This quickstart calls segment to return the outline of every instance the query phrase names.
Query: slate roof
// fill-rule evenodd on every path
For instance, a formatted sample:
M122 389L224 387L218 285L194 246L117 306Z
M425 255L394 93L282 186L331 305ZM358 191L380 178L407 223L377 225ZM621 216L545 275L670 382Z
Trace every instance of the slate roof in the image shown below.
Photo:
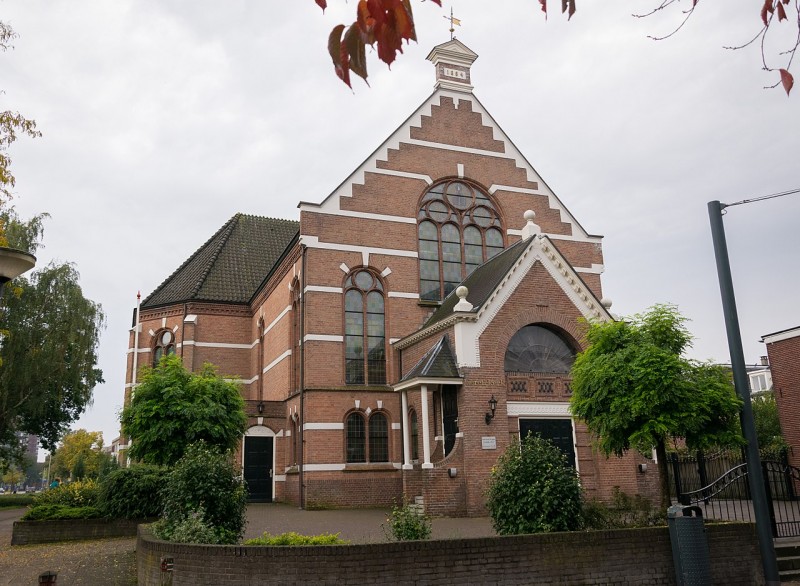
M270 218L237 213L142 302L143 309L190 301L202 301L244 304L250 301L290 246L298 240L300 222L288 220Z
M522 254L531 240L521 240L475 269L461 284L468 288L467 301L473 305L472 312L477 312L486 301L503 278ZM425 323L423 328L433 325L451 315L456 304L459 300L454 289Z
M400 382L407 381L416 378L461 378L455 358L451 349L448 336L444 335L436 345L428 351L416 365L402 378Z

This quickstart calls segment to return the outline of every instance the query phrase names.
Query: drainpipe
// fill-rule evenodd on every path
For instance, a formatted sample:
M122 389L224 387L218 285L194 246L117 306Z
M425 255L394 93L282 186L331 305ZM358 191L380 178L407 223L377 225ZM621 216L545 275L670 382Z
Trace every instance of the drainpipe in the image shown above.
M137 291L137 303L134 324L134 349L132 365L131 385L129 397L131 401L132 401L137 381L138 359L139 334L140 326L140 313L141 295L140 291ZM127 438L127 448L130 449L131 443L130 438ZM130 460L128 457L126 465L129 465Z
M305 501L306 497L304 479L304 423L305 419L304 414L304 352L305 344L304 340L305 324L305 301L307 247L301 243L301 256L302 260L301 264L300 305L300 358L299 394L300 408L298 428L299 438L299 504L301 509L305 509Z
M183 303L183 316L181 326L181 352L180 354L183 363L185 343L185 326L187 314L187 303ZM193 371L193 368L189 369Z

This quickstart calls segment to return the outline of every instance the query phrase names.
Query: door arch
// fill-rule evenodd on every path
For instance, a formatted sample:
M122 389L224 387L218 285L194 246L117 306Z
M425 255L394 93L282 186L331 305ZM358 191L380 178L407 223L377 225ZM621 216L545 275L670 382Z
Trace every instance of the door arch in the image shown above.
M275 456L274 443L275 433L267 427L262 425L255 425L246 431L243 439L242 462L243 472L248 488L248 501L253 502L272 502L274 494L274 478Z

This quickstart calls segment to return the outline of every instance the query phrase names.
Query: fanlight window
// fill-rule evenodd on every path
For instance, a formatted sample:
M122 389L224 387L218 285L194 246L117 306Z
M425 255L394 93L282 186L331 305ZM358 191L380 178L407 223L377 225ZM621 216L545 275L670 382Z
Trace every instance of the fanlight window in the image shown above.
M527 325L516 332L509 343L505 356L504 368L506 372L529 372L566 374L570 372L575 359L575 353L570 345L557 333L545 327L537 325Z
M156 335L156 340L153 352L153 365L157 366L162 356L175 354L175 338L173 332L170 330L163 330Z
M420 297L424 300L441 300L481 264L503 250L504 244L502 223L495 207L486 194L465 181L454 180L441 183L432 187L424 196L418 216L418 238L420 265Z
M345 384L364 385L381 385L386 383L386 370L383 287L379 279L367 270L360 270L348 276L345 285Z

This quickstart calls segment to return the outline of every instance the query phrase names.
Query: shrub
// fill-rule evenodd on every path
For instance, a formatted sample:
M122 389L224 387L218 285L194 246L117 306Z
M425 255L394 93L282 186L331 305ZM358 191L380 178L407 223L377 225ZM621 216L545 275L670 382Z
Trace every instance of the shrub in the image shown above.
M48 489L34 496L33 502L34 506L54 504L63 505L71 507L98 506L99 498L98 499L99 487L96 481L92 480L86 480L82 481L77 481L66 484L62 484L55 488Z
M601 530L608 529L645 527L663 525L666 519L664 513L653 506L649 500L637 495L632 497L615 487L611 505L608 506L598 501L589 501L584 503L582 515L584 528Z
M262 536L244 541L244 545L267 546L298 546L321 545L340 545L347 544L350 542L339 538L339 533L325 533L318 535L308 536L299 534L295 532L289 532L277 535L273 535L265 532Z
M214 527L210 525L206 519L204 510L201 508L195 511L191 511L185 518L173 523L163 519L153 524L152 529L153 533L157 538L173 542L203 544L220 544L219 536Z
M0 508L24 507L33 504L33 495L18 494L10 494L8 495L0 495Z
M244 533L247 497L247 493L243 479L239 475L230 454L222 454L215 448L211 448L202 441L189 446L183 456L168 475L166 484L162 492L163 515L167 528L166 534L173 533L179 524L194 514L204 510L202 519L214 529L218 543L236 543Z
M162 504L160 494L166 483L167 476L169 471L165 468L158 466L142 464L135 464L128 468L112 470L100 483L99 496L99 506L107 516L115 518L138 519L161 516L162 511Z
M21 520L37 521L42 520L61 520L84 519L102 518L103 514L101 510L96 507L90 506L82 506L78 507L59 504L46 504L34 506L28 510Z
M423 513L418 512L407 503L402 506L394 506L388 519L387 517L388 532L387 526L383 526L385 532L389 538L398 541L421 540L429 539L431 534L431 520L429 516Z
M575 530L581 526L581 490L575 470L570 466L562 452L550 442L538 436L528 435L521 443L516 441L511 444L492 469L487 496L487 503L495 531L502 535Z

